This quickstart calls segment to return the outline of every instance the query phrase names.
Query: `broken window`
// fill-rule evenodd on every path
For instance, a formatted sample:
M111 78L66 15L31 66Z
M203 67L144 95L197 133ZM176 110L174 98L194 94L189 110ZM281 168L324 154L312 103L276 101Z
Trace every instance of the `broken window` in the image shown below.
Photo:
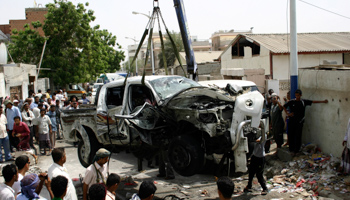
M201 85L194 81L181 77L163 77L165 78L161 78L150 81L150 83L155 91L162 100L169 98L179 92L188 88L193 87L197 87L201 86Z
M252 50L252 55L259 55L260 53L260 46L253 41L249 39L244 38L246 37L241 37L232 47L232 57L244 57L244 47L250 47Z
M109 88L107 90L107 107L110 109L114 107L121 106L123 103L124 90L124 86L119 87Z
M131 110L134 110L137 106L141 106L146 102L152 104L155 100L150 89L147 87L143 85L132 85L131 87L130 85L131 97Z

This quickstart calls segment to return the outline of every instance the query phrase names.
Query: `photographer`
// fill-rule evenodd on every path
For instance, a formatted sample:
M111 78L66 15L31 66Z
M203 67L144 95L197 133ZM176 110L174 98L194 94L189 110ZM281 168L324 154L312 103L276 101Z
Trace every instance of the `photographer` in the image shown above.
M43 199L39 195L43 186L44 182L50 194L51 198L54 198L53 194L51 190L51 182L47 174L48 173L40 173L39 176L36 174L30 174L25 176L21 181L21 191L22 193L17 196L17 200L21 200L38 199L38 200Z

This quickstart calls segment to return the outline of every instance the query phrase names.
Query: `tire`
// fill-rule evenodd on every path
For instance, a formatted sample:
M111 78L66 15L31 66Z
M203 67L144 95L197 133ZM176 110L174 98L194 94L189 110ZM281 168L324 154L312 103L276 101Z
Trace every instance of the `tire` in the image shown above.
M85 144L83 140L79 140L78 147L78 157L81 164L86 168L91 164L92 164L94 158L97 151L98 151L99 147L97 139L93 138L89 136L90 144L90 150L91 150L88 157L86 159L84 155L85 153Z
M191 176L200 172L203 167L205 163L205 158L204 151L200 144L197 140L190 136L186 135L182 135L173 139L169 146L168 153L169 162L170 162L174 170L179 174L183 176Z

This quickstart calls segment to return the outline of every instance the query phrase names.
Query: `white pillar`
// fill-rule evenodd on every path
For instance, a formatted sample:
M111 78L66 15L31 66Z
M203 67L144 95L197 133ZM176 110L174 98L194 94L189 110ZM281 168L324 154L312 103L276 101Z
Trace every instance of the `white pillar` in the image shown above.
M290 0L290 70L291 90L291 98L295 98L295 90L298 89L298 57L297 38L297 30L296 11L296 0Z

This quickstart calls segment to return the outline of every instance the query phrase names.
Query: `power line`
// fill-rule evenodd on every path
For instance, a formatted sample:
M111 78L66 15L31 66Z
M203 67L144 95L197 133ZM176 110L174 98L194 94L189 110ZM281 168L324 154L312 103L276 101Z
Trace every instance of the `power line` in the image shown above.
M310 3L302 0L298 0L304 3L317 8L325 11L339 16L347 19L350 19L350 17L345 16L329 10L323 8Z

